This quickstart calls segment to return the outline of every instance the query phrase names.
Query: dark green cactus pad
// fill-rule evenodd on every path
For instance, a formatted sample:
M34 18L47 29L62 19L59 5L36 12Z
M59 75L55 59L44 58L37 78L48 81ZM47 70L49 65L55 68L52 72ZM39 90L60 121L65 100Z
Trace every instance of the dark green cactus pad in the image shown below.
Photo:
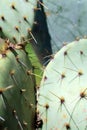
M35 100L35 79L34 79L32 66L26 54L22 49L21 46L15 46L7 41L5 42L0 39L1 43L0 41L0 130L3 128L3 130L5 129L8 130L34 130L35 126L34 128L35 108L36 103Z

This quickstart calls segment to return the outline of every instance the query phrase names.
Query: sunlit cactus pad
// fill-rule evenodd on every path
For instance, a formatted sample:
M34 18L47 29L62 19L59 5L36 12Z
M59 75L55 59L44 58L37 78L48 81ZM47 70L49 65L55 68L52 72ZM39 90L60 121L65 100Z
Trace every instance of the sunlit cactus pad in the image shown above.
M34 22L34 11L36 7L36 0L1 0L0 3L0 35L2 36L4 35L15 42L17 42L27 37L28 34L30 34L32 26L33 26Z
M87 130L87 39L82 39L78 41L75 41L63 47L54 57L48 65L45 70L41 84L41 85L38 96L38 113L43 122L42 129L40 130Z

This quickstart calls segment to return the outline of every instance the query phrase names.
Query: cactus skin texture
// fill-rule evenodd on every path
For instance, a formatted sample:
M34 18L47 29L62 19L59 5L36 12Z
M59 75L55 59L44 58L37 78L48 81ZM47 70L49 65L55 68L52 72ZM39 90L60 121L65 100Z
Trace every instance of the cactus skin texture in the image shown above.
M87 12L87 8L86 7L87 1L85 0L76 0L78 1L74 0L68 1L67 2L63 0L62 1L60 0L54 0L56 1L50 0L44 0L44 5L48 8L44 8L45 10L45 12L47 16L47 22L50 36L51 36L52 41L51 41L53 52L55 52L62 47L63 43L65 42L69 43L73 41L78 37L82 38L85 35L87 35L87 31L85 27L86 27Z
M35 82L33 74L32 76L33 71L32 66L26 54L21 48L21 47L16 45L16 46L12 44L7 41L5 43L1 38L0 41L0 130L32 130L36 129L34 127L35 109L35 103L36 105L35 96Z
M0 35L3 37L4 36L10 39L10 41L17 42L18 42L24 39L25 37L26 39L28 35L32 37L31 30L32 27L34 23L34 12L36 5L36 0L13 0L9 1L11 0L7 0L5 1L1 0L0 5Z
M80 39L79 41L75 41L63 47L54 57L48 65L45 70L38 95L38 111L37 109L38 115L42 118L43 124L41 130L86 130L87 128L87 39Z

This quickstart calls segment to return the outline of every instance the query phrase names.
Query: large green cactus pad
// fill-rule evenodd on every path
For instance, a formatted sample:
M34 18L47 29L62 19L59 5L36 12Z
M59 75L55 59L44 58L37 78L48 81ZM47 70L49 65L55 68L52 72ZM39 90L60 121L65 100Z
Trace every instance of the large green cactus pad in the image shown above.
M34 130L34 126L35 110L35 82L33 74L33 70L30 62L27 55L26 54L21 48L20 46L13 46L13 44L9 43L9 41L4 42L4 41L0 39L0 129L7 130Z
M87 39L82 39L78 41L75 41L63 47L54 57L48 65L45 70L41 84L41 87L39 91L38 92L38 113L40 117L41 117L43 121L43 125L41 130L86 130L87 128Z

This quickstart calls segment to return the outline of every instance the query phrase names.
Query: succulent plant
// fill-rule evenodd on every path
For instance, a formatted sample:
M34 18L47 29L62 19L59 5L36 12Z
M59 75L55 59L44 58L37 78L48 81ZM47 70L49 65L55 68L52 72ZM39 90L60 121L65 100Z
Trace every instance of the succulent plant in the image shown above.
M0 7L0 37L5 38L7 38L13 43L19 44L26 45L27 42L31 42L34 47L34 49L36 52L40 60L40 61L44 62L49 59L48 58L42 59L46 56L52 54L51 46L50 41L50 37L48 33L46 22L46 19L43 8L42 0L9 0L5 1L1 0Z
M86 6L87 2L86 0L72 0L65 2L67 1L61 0L63 1L59 0L44 0L43 3L44 1L45 9L44 7L45 11L45 12L47 16L47 21L50 37L51 35L51 41L53 52L55 52L61 48L63 44L67 42L68 43L75 40L78 37L82 38L85 35L87 35L86 23L87 23L86 21L87 17L87 10Z
M54 57L48 65L45 70L41 84L40 88L38 92L38 107L37 109L38 117L37 123L38 121L38 128L41 127L41 130L86 130L87 128L87 39L81 39L77 41L76 41L64 46ZM39 119L40 116L41 119Z
M36 103L35 94L36 94L35 89L35 85L36 85L34 76L33 72L33 68L30 61L28 57L21 47L22 46L12 44L8 41L3 41L5 40L0 39L0 130L34 130L35 128L34 119L35 121L35 112L36 106L35 108Z
M34 23L34 10L36 10L36 5L37 1L35 0L9 0L5 1L1 0L0 5L0 35L3 36L4 36L10 39L10 41L16 42L16 43L27 38L28 34L29 35L34 39L35 43L36 41L34 38L33 34L31 32L32 27Z

